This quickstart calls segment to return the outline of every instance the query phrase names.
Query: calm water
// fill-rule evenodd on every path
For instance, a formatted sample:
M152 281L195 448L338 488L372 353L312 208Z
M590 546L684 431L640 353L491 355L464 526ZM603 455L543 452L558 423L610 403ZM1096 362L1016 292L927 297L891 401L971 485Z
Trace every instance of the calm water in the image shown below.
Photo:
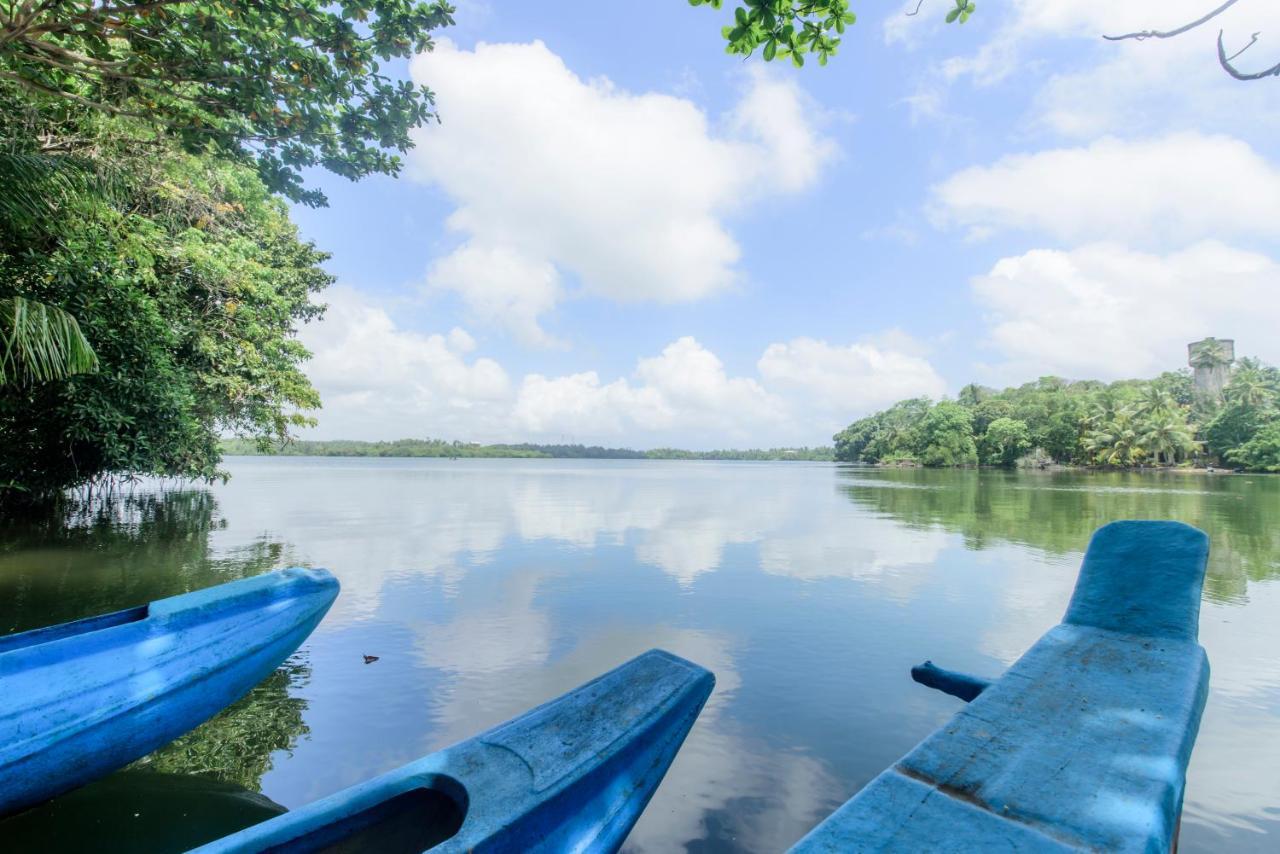
M323 624L289 663L228 712L127 771L0 825L0 842L38 840L45 851L85 844L76 827L130 841L141 850L177 849L322 796L496 724L654 646L664 647L713 669L719 686L629 843L630 851L777 851L783 849L958 709L960 702L912 683L907 670L922 660L995 676L1062 616L1089 533L1100 524L1120 518L1179 518L1208 530L1214 545L1200 628L1213 667L1212 692L1191 768L1182 832L1182 851L1280 851L1280 478L885 471L806 463L231 459L232 482L215 488L151 494L65 525L0 527L0 631L20 630L110 610L290 564L330 567L344 591Z

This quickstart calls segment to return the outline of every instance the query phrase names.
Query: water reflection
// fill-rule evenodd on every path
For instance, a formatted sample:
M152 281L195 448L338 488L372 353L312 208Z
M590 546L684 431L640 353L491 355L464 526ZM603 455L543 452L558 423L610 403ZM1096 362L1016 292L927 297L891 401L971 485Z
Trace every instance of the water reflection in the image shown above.
M204 489L178 489L139 493L73 506L66 517L31 519L0 518L0 632L18 632L124 608L263 572L282 562L284 544L264 538L252 539L229 551L214 550L209 535L226 527L214 495Z
M238 701L195 730L182 736L134 764L131 768L156 773L197 775L230 784L249 792L261 792L262 777L271 769L274 755L279 751L290 752L309 732L304 719L307 702L297 694L303 693L311 672L304 655L295 655Z
M1028 545L1051 554L1078 553L1095 527L1115 519L1177 519L1210 531L1213 539L1206 596L1216 601L1243 601L1249 582L1280 578L1280 527L1273 522L1280 517L1280 479L1266 476L1201 476L1188 474L955 472L912 469L876 471L873 478L863 470L844 468L841 472L843 490L854 503L913 527L938 527L963 534L967 547L981 549L994 540ZM899 486L930 487L910 492L894 488Z
M180 852L284 813L284 808L259 794L236 785L207 777L125 770L0 823L0 831L7 851L78 852L108 850L122 854L153 854L157 852Z
M1274 849L1280 784L1280 667L1272 652L1280 642L1280 534L1266 524L1280 513L1280 479L870 470L801 464L510 461L233 460L233 481L211 490L140 497L135 506L42 529L9 526L0 545L0 620L22 628L114 608L290 563L326 566L341 578L344 593L298 659L221 717L146 760L145 768L219 779L293 808L503 721L657 645L713 668L719 685L668 777L627 844L632 851L778 851L786 846L957 710L958 702L912 684L907 669L927 657L952 667L996 676L1062 615L1088 534L1114 518L1180 518L1208 529L1215 545L1201 633L1214 665L1213 693L1191 772L1181 850Z

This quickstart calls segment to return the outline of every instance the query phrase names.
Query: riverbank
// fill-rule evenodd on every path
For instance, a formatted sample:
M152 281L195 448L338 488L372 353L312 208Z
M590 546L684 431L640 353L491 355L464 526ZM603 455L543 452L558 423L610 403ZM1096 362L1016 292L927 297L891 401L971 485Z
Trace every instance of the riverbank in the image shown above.
M698 451L670 448L642 450L573 444L537 444L533 443L485 444L433 439L407 439L373 442L350 440L315 441L297 440L264 451L251 439L224 439L221 444L222 454L230 456L294 456L407 458L606 459L810 461L834 461L834 450L830 447L813 447Z

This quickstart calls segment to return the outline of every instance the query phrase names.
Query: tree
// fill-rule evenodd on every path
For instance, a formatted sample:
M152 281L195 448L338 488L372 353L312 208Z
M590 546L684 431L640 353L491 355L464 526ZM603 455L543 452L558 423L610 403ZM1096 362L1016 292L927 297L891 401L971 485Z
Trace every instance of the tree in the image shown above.
M1011 468L1016 465L1018 459L1025 455L1032 447L1031 433L1026 423L1020 420L1003 417L992 421L979 442L980 458L983 463Z
M323 312L309 297L332 282L319 266L326 256L299 238L282 201L273 197L252 169L217 157L188 155L173 145L138 150L132 143L134 128L84 112L73 125L59 124L53 130L94 137L102 161L116 165L119 184L111 195L72 186L58 204L26 221L0 216L0 299L29 298L73 313L98 356L99 370L60 381L0 385L0 488L0 496L38 501L54 498L65 489L122 473L211 478L218 476L218 438L225 431L267 440L282 440L293 426L311 423L304 413L320 403L299 365L309 355L294 336L299 325ZM0 96L0 135L22 110ZM40 135L31 138L32 155Z
M1264 365L1256 359L1244 358L1240 362L1224 389L1223 396L1226 403L1262 410L1269 410L1275 407L1280 397L1280 371Z
M1136 418L1132 409L1125 407L1115 412L1111 419L1087 431L1082 439L1083 446L1090 454L1095 463L1110 466L1129 466L1142 462L1146 455L1146 451L1141 443L1143 430Z
M0 386L20 382L39 382L61 379L79 373L91 372L97 368L97 357L73 316L57 307L15 296L0 299Z
M919 459L925 466L954 466L971 465L977 463L977 451L972 430L972 414L967 408L955 402L944 401L931 408L921 421L919 433Z
M1192 367L1210 369L1229 365L1231 361L1227 354L1226 344L1213 337L1209 337L1196 343L1192 348L1189 360Z
M1230 452L1250 441L1274 416L1268 412L1237 403L1229 403L1215 413L1212 419L1205 425L1204 432L1205 443L1210 454L1220 459L1226 459Z
M1240 446L1227 452L1226 458L1230 461L1250 470L1280 472L1280 421L1273 421L1262 428L1248 441Z
M1140 416L1147 417L1156 417L1180 410L1178 401L1171 390L1156 382L1146 384L1140 391L1135 407L1135 413Z
M797 67L803 66L805 54L816 54L820 65L825 65L831 55L835 54L846 28L857 21L849 0L744 0L744 5L736 7L732 24L721 29L728 53L750 57L760 47L765 61L790 58ZM973 0L954 0L954 5L945 16L947 23L965 23L976 9ZM691 6L708 5L716 9L722 8L722 0L689 0Z
M981 401L973 410L973 427L975 435L982 435L988 430L991 423L1002 418L1013 418L1015 411L1014 403L1003 397L994 397Z
M1143 448L1156 455L1156 461L1174 465L1180 458L1193 452L1200 447L1194 438L1194 429L1187 423L1185 415L1181 410L1167 411L1154 412L1150 419L1142 428L1140 442Z
M11 383L47 381L96 370L98 360L74 316L57 307L15 295L0 299L0 386ZM5 189L0 195L0 222L11 228L30 228L43 216L54 214L68 192L84 184L86 176L79 163L68 159L0 151L0 185Z
M994 390L980 385L976 383L970 383L961 388L957 396L957 402L969 407L976 407L995 393Z
M0 82L44 103L75 105L113 116L132 118L136 143L157 146L161 136L175 139L189 152L217 151L253 165L269 189L310 205L324 204L323 193L302 187L302 170L317 165L351 179L399 172L401 154L411 146L409 130L434 116L431 90L385 76L381 64L432 49L431 32L453 24L453 8L441 0L345 0L340 5L314 0L48 0L30 1L0 9ZM65 135L45 142L63 152L81 146Z
M1280 423L1280 370L1250 358L1242 358L1228 386L1225 405L1198 408L1188 370L1165 372L1151 380L1121 380L1109 384L1044 377L1018 387L997 390L968 385L962 391L963 402L952 403L971 415L971 434L975 437L981 463L1007 465L1034 448L1063 463L1120 466L1140 465L1153 456L1158 463L1175 464L1206 448L1212 457L1225 460L1273 423ZM930 424L941 416L926 400L903 401L887 410L863 418L836 436L838 458L872 462L897 458L939 464L949 455L939 450L926 454L933 441ZM1023 448L1022 431L1024 427L1031 443Z
M881 425L881 419L875 415L854 422L833 437L836 461L853 462L864 461L864 452L873 440Z

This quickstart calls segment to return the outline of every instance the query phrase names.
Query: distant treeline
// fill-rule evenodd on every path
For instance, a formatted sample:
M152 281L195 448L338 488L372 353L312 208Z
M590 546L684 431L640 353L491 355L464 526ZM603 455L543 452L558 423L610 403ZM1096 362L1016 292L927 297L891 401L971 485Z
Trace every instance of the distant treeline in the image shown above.
M1012 467L1021 462L1050 461L1067 465L1119 467L1197 463L1220 465L1252 471L1280 471L1280 370L1247 357L1232 365L1215 339L1206 339L1195 353L1200 365L1221 368L1228 378L1222 391L1197 391L1190 371L1167 372L1148 380L1127 380L1109 383L1045 377L1018 387L997 390L973 384L963 387L956 400L909 399L857 421L834 437L836 459L851 462L960 466L979 464Z
M274 455L297 456L376 457L616 459L715 460L779 460L830 461L835 458L832 447L697 451L666 448L645 451L576 444L483 444L435 439L404 439L392 441L369 442L349 440L313 441L296 440L283 445L262 445L250 439L227 439L222 441L222 452L227 455Z

